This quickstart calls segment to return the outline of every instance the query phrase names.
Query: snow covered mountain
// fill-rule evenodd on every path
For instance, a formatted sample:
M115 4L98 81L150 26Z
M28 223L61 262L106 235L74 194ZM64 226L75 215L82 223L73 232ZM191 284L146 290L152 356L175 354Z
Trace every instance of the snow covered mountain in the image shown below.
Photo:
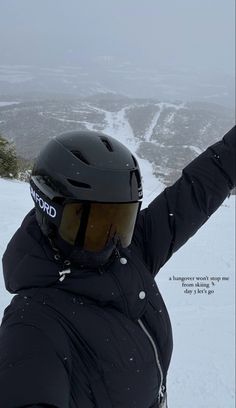
M231 109L208 103L198 102L185 103L181 102L162 102L152 99L141 99L129 98L118 95L105 93L81 99L62 96L48 100L43 99L31 100L13 99L13 105L8 101L6 106L0 106L0 133L16 143L17 154L27 159L33 159L41 148L51 137L67 131L83 129L98 130L111 135L124 142L129 144L136 153L138 158L148 160L155 174L163 184L168 185L177 179L181 172L182 168L208 146L218 140L234 123L234 113Z
M170 408L235 408L235 388L234 373L235 351L234 345L235 331L234 323L235 317L235 282L234 277L235 255L235 236L234 232L235 218L235 198L231 195L192 239L187 242L169 261L162 269L158 275L156 280L164 298L172 320L174 340L174 351L168 378L168 396ZM18 227L26 213L32 208L33 204L29 191L29 187L26 183L15 181L7 181L0 178L0 259L11 237ZM142 161L144 177L144 208L161 190L161 185L155 187L156 180L154 176L150 174L148 161ZM0 265L0 316L12 297L5 289ZM194 288L188 286L190 281L186 278L194 278Z

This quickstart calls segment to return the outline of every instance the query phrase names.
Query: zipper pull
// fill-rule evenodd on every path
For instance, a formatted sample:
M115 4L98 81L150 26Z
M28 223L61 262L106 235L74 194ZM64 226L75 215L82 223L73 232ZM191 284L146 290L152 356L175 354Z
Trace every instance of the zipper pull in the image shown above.
M71 270L69 269L67 270L59 271L59 275L60 275L59 281L61 282L65 279L66 275L71 273Z
M165 385L162 384L161 387L160 393L162 397L164 396L166 389Z
M166 391L166 387L162 384L160 389L159 396L159 408L167 408L167 404Z
M65 279L66 275L71 273L70 265L70 261L69 260L65 260L63 263L62 271L59 271L59 275L60 275L59 281L61 282Z

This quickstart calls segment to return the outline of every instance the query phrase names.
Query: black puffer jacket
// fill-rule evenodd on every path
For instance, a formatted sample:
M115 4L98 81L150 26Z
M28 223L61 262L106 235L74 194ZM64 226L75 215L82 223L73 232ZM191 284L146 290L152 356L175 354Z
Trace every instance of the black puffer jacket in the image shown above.
M199 228L220 205L235 185L235 171L236 137L234 128L219 142L212 146L185 168L182 177L171 187L166 189L145 209L140 212L132 243L129 248L123 250L102 270L70 269L61 274L61 263L54 259L54 254L38 227L33 209L27 216L9 244L3 258L3 268L7 291L17 294L5 311L0 333L0 408L14 408L39 404L47 404L61 408L157 408L161 386L164 386L172 351L172 338L171 327L167 311L154 279L160 268Z

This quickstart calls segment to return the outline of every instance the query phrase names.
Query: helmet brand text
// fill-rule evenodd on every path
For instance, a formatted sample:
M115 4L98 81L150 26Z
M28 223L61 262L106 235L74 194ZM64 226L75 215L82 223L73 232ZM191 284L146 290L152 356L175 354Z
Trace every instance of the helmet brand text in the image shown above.
M55 208L47 203L47 202L40 197L38 193L36 193L34 189L33 189L31 185L30 188L31 195L36 204L39 206L42 211L47 213L50 217L55 218L57 213Z

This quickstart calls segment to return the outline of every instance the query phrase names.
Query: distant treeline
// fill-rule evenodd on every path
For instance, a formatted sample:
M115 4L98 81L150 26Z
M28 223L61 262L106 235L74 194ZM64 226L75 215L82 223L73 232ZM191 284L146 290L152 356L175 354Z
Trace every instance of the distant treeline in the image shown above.
M26 181L28 180L30 176L33 163L30 161L17 156L14 144L10 142L6 139L0 134L0 177L9 178L13 178L21 180Z

